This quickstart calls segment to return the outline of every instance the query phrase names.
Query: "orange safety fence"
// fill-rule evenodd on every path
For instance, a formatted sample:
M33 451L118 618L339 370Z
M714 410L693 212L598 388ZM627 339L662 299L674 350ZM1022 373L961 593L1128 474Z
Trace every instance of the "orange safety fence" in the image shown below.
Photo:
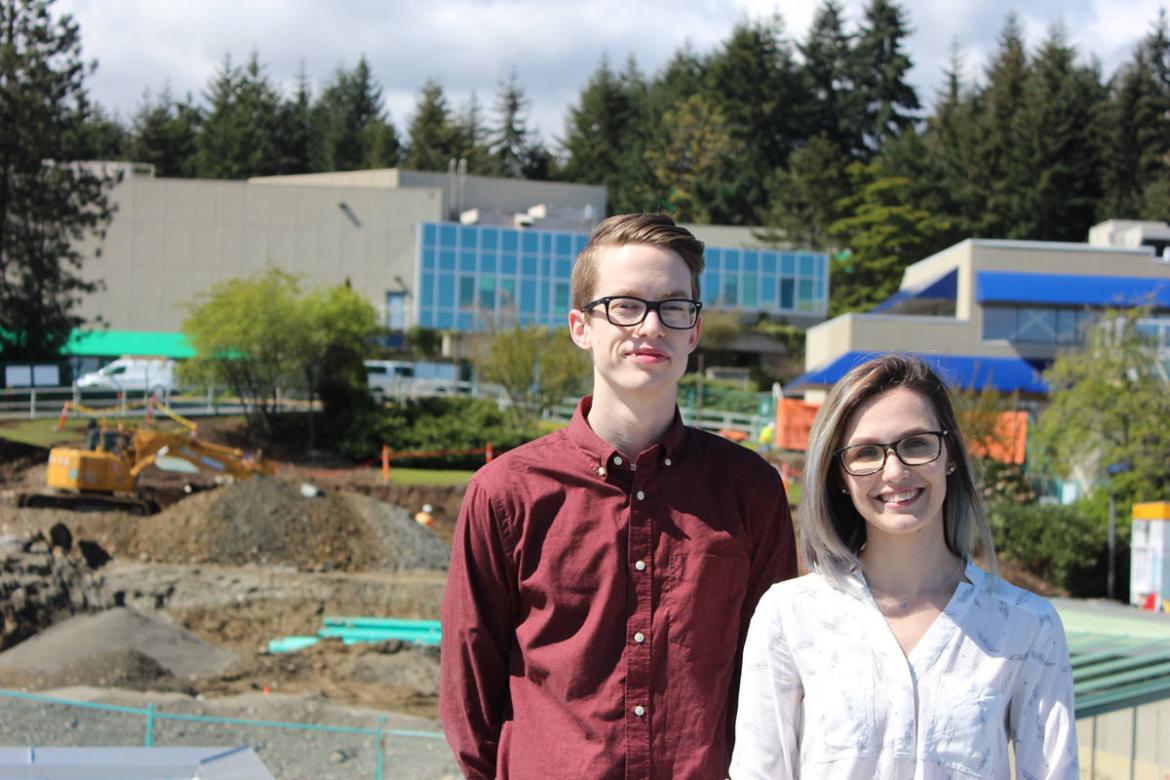
M993 432L981 440L969 440L968 444L971 454L977 457L987 457L1003 463L1023 464L1026 458L1026 447L1028 427L1028 413L1024 411L1003 411L997 413ZM775 445L780 450L806 451L810 429L820 405L793 399L782 399L776 404Z
M453 455L485 454L485 463L491 462L494 456L492 443L488 442L484 448L450 449L427 451L403 451L395 452L391 450L388 444L384 445L381 456L382 466L382 479L384 483L388 483L390 479L391 467L390 462L394 460L443 457Z
M1026 446L1028 426L1028 415L1026 411L1004 411L997 413L993 432L980 440L969 440L968 444L971 454L978 457L987 457L1002 463L1023 464L1026 458Z
M778 401L776 407L775 445L779 450L806 451L809 433L819 405L798 400L785 398Z

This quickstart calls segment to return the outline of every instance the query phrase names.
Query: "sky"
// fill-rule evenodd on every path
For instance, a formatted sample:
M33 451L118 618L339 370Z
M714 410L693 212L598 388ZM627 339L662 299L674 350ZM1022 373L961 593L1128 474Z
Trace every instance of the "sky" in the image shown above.
M643 73L653 75L684 45L704 54L723 44L737 22L780 15L791 40L804 38L818 3L814 0L453 0L202 0L196 3L173 0L57 0L54 13L71 13L80 24L84 58L98 60L98 69L87 82L91 97L125 119L133 115L147 89L156 94L167 86L177 98L191 93L197 100L226 54L240 64L255 50L272 81L289 93L302 66L316 93L340 67L351 68L363 53L381 87L389 117L403 136L423 83L429 78L441 84L453 109L464 107L473 92L489 117L499 83L514 73L530 100L530 125L552 144L563 136L566 115L604 56L619 70L632 55ZM966 79L980 78L1008 12L1016 12L1030 48L1036 47L1054 24L1061 24L1085 62L1095 56L1107 77L1131 57L1135 44L1148 32L1165 0L901 0L912 29L905 48L915 65L909 76L925 106L933 106L953 46L957 46ZM847 29L852 30L861 18L865 0L843 0Z

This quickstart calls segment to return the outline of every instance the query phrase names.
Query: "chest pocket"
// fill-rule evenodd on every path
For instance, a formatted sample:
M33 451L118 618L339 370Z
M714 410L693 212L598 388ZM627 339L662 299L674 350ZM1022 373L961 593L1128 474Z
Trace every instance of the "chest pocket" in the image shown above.
M802 739L800 750L803 763L814 763L866 756L877 751L875 735L875 678L872 654L868 648L860 646L825 652L822 646L811 650L801 671L804 690Z
M674 569L671 586L674 607L668 636L672 642L690 649L733 648L738 644L740 616L750 570L750 560L736 545L728 544L718 549L690 555L681 555L673 561ZM724 655L716 654L710 656L720 663L724 661Z
M945 675L937 681L932 703L927 736L926 754L933 762L975 777L985 777L1001 751L1006 752L1005 701L1001 692L975 685L961 676Z

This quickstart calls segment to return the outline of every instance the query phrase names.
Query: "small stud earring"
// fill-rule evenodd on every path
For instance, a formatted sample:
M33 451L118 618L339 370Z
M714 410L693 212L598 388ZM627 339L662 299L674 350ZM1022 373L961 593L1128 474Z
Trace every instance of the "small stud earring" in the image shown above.
M956 470L954 466L950 466L946 471L947 476L948 475L952 475L955 471Z
M848 494L848 492L849 492L847 488L841 488L841 493L844 494Z

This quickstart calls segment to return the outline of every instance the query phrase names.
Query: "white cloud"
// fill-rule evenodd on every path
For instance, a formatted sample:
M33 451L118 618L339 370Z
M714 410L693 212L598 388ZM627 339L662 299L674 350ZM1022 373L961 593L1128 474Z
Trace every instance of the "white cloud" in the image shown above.
M599 0L587 3L571 0L402 0L390 4L368 0L342 0L329 4L297 0L205 0L195 5L169 0L58 0L57 11L72 13L80 21L86 57L97 57L100 67L89 83L92 95L102 104L130 115L146 89L156 92L166 83L177 96L192 92L197 98L226 53L240 63L255 49L272 79L289 90L301 65L318 90L340 66L351 67L363 53L380 83L393 121L403 130L425 79L436 78L456 108L475 90L482 107L489 111L497 86L514 68L532 103L532 119L547 139L561 134L567 110L605 54L616 69L632 54L645 74L657 71L685 41L703 53L720 44L738 21L780 13L791 38L803 38L817 6L807 0L706 0L684 4L655 0ZM1061 19L1071 40L1086 58L1091 52L1101 59L1107 76L1127 59L1156 16L1159 0L908 0L905 4L913 31L907 46L916 66L911 75L926 106L932 104L953 41L958 46L968 78L980 78L1008 11L1018 12L1029 46L1037 45L1053 22ZM857 25L865 0L845 0L847 25Z

